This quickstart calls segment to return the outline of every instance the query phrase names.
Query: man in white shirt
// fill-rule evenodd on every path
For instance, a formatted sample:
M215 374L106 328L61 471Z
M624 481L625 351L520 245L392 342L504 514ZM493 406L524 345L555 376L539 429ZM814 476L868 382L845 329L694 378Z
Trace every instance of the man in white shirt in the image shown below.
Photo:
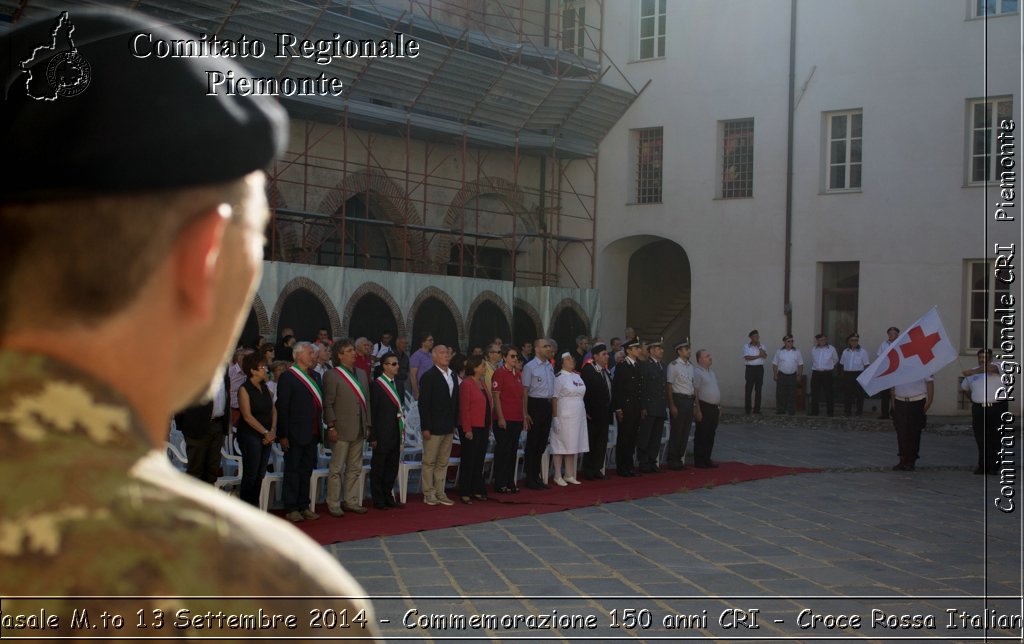
M526 441L524 453L524 473L527 487L531 489L548 489L548 485L544 483L541 477L540 465L541 457L548 444L552 418L552 399L554 395L554 371L550 361L555 352L555 342L549 338L538 338L534 344L535 356L522 370L522 383L527 394Z
M776 383L776 415L786 414L795 415L797 386L803 375L804 362L800 351L795 348L793 336L788 334L783 337L784 345L775 354L772 361L773 377Z
M670 416L670 432L666 456L667 467L671 470L685 470L684 459L694 414L695 401L694 394L694 365L690 362L691 348L689 339L685 338L674 346L678 357L668 365L666 375L668 400Z
M743 346L743 357L745 368L745 383L744 406L746 414L760 414L764 368L767 358L766 350L759 340L759 332L755 329L748 334L749 341ZM752 392L753 394L753 406L752 403Z
M932 404L934 393L934 382L930 375L925 379L921 379L895 386L891 391L893 402L891 412L897 435L900 461L892 469L903 471L914 471L916 461L919 457L921 435L926 423L926 413Z
M372 348L372 359L374 364L376 365L384 355L390 352L394 352L392 345L393 334L389 331L382 332L380 341L374 344Z
M696 404L694 414L696 422L696 430L694 440L694 462L696 468L715 468L719 466L711 460L711 456L720 415L720 390L715 373L711 370L712 356L707 350L698 350L696 356L698 365L694 371L694 385Z
M856 415L861 416L863 412L864 392L857 379L862 372L870 363L867 351L859 343L859 336L856 332L848 336L848 346L843 352L840 359L844 389L844 410L845 416L850 417L852 407L856 402Z
M826 334L820 333L815 336L816 346L811 349L812 367L811 385L812 395L812 403L809 415L816 416L819 412L821 399L824 397L827 415L831 418L834 414L834 381L833 376L835 368L839 361L836 349L827 342Z
M893 326L886 329L887 339L881 343L876 353L876 359L882 359L899 335L900 330ZM891 401L891 393L889 389L884 389L880 394L880 405L881 413L879 419L887 419L890 417Z
M978 368L970 370L971 374L966 376L961 383L961 388L970 393L972 404L972 427L978 450L978 464L973 474L998 474L998 453L1000 445L999 428L1002 422L1002 414L1008 411L1008 404L1006 400L998 400L997 393L1003 385L998 372L994 373L990 369L992 354L991 350L983 349L977 352Z

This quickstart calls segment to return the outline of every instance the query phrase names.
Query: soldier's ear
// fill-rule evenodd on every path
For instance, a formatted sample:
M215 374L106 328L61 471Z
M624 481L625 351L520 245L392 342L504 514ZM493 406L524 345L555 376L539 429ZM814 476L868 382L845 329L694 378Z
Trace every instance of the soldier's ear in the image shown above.
M214 207L193 219L182 231L175 242L173 253L173 272L177 304L182 313L197 316L204 320L212 317L215 308L216 286L216 276L225 233L230 217L230 210L223 207Z

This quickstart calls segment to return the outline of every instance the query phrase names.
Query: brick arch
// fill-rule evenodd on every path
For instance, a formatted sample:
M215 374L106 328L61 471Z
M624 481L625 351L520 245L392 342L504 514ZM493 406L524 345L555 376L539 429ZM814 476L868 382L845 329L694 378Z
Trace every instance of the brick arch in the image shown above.
M384 301L391 311L396 321L397 327L396 331L397 335L406 335L406 322L399 306L386 288L374 282L366 282L356 289L349 298L344 310L342 318L342 328L347 330L350 324L352 313L356 305L365 295L372 294Z
M449 310L455 320L457 332L459 339L459 345L464 346L467 341L467 331L464 319L456 303L448 293L438 287L432 286L428 286L419 293L410 308L407 318L411 332L414 325L415 315L420 307L426 299L433 297L442 302ZM414 337L413 342L416 341Z
M523 310L532 321L539 334L543 335L547 335L546 327L535 307L526 301L520 298L513 298L513 331L514 329L514 312L515 308L519 308ZM535 338L530 338L531 343Z
M287 283L278 296L270 321L271 327L276 331L284 303L290 294L300 289L307 290L317 298L324 307L330 321L332 337L338 337L343 334L340 316L330 297L320 285L305 276L296 278Z
M269 318L264 304L260 296L256 294L253 299L251 307L256 316L260 335L266 338L271 337L276 331L271 326Z
M512 311L504 300L497 294L490 290L484 290L476 297L470 305L467 312L466 319L471 325L478 308L483 302L488 301L496 305L505 317L510 330L513 329L513 324Z
M568 308L574 311L584 323L586 327L588 336L592 336L591 322L589 317L578 303L571 298L564 298L555 306L550 318L545 335L549 337L553 334L555 322L564 309Z
M464 204L474 198L490 195L494 195L501 199L515 215L527 221L532 229L539 227L521 198L521 191L517 185L503 178L497 177L487 177L476 181L464 183L462 188L455 194L445 214L444 227L449 230L459 230L461 226L461 215ZM453 234L441 234L434 258L435 270L440 270L448 263L452 246L457 236Z
M386 220L396 224L423 225L423 217L396 183L382 173L372 170L349 173L326 195L317 208L317 212L334 215L340 211L345 201L357 194L365 193L373 200L376 211ZM408 257L408 270L412 272L422 272L427 254L427 242L423 232L411 230L403 233L395 229L385 229L385 238L393 258ZM304 253L306 262L311 263L315 258L316 250L330 232L326 229L317 227L306 236Z

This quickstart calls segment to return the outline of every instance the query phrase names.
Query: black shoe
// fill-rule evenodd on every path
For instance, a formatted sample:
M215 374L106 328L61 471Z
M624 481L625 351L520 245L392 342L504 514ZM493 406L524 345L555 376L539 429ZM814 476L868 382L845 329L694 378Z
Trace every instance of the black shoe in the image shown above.
M537 490L547 489L547 486L540 482L528 481L525 485L528 489Z
M484 502L489 501L489 497L485 494L474 494L472 497L478 501Z
M719 467L717 463L712 462L708 461L708 462L697 464L694 466L701 469L710 469Z
M473 503L472 499L470 497L466 496L461 496L460 499L461 503L468 505Z
M638 472L645 474L651 474L655 473L655 469L650 467L640 467Z
M753 414L758 415L762 414L760 410L755 410L754 409Z
M621 477L635 477L639 476L639 474L635 472L631 471L622 471L617 474Z
M667 469L674 471L681 471L686 469L686 465L670 465Z
M405 507L405 504L392 498L387 498L384 504L389 508L401 509Z
M373 505L374 509L379 510L388 510L389 506L385 503L378 503L374 502Z
M516 486L514 485L509 488L510 493L516 494L521 490Z

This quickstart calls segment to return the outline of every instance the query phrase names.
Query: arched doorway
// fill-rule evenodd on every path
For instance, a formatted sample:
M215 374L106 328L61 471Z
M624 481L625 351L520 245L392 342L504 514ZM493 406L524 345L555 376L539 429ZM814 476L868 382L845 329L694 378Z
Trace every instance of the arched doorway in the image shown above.
M505 315L497 305L490 301L483 301L478 306L470 322L469 337L469 346L477 346L485 347L496 337L500 337L505 342L510 342L510 329Z
M256 345L260 335L260 331L258 318L255 309L252 308L248 316L237 344L245 347L258 348Z
M538 328L533 316L522 307L516 305L513 309L513 325L512 342L517 346L521 346L526 342L534 342L542 333L542 329Z
M668 342L674 342L679 338L689 336L691 311L690 304L691 271L687 255L680 245L668 239L661 239L642 245L630 255L628 266L627 309L626 324L635 328L641 341L663 338ZM652 285L657 285L656 295L652 296Z
M558 345L558 354L575 349L576 345L575 338L580 335L590 335L586 323L572 307L564 307L555 319L551 336ZM556 361L557 366L561 361Z
M348 332L349 337L354 339L365 336L374 342L379 341L382 332L388 332L395 336L398 330L398 325L392 310L384 300L375 294L369 293L362 296L353 307L349 323Z
M419 338L421 333L426 332L432 334L436 344L443 344L450 347L458 345L458 326L452 313L445 304L435 297L427 297L420 305L416 311L413 323L412 338ZM459 349L464 350L464 346Z
M288 295L282 305L277 330L277 336L281 338L281 330L285 328L292 328L297 339L313 341L317 336L318 330L322 328L331 329L330 319L324 306L314 294L303 288L299 288Z
M341 243L339 235L342 209L336 213L334 229L320 244L317 251L316 263L320 265L391 271L391 254L386 235L387 226L383 224L367 223L368 220L379 221L384 219L377 215L373 206L373 200L364 193L359 193L349 198L344 204L345 222L345 243Z

